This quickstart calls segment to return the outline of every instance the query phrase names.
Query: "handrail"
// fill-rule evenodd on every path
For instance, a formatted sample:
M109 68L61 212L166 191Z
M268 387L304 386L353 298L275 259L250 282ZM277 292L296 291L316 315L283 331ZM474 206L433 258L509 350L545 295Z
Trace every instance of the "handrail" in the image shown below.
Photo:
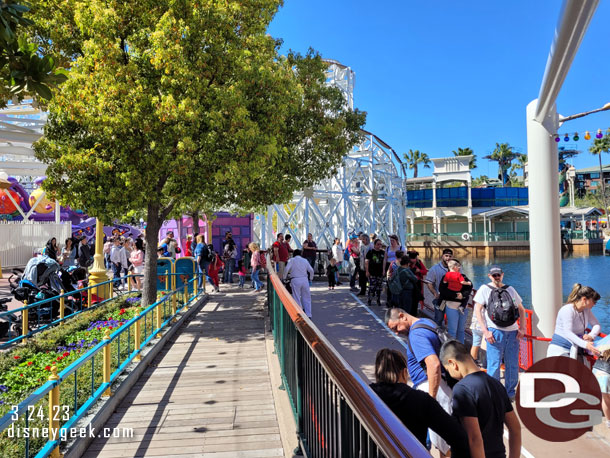
M158 320L159 326L155 329L151 328L150 336L146 337L147 329L146 323L144 331L146 338L140 343L137 349L134 342L134 348L118 366L108 377L107 381L102 382L99 386L80 407L59 429L63 431L74 427L77 422L84 417L94 403L107 393L111 386L130 363L139 356L148 343L152 340L190 303L200 294L186 296L191 284L195 284L198 278L193 278L164 296L116 329L111 335L108 330L107 338L97 344L58 374L56 379L48 381L7 413L0 420L0 433L10 426L19 416L28 412L28 406L34 405L71 376L75 374L83 365L92 360L106 348L118 340L119 347L121 334L128 333L128 339L132 332L132 326L142 320L146 322L148 314L161 313L159 308L173 296L184 291L184 301L179 307L173 306L170 314L163 316L164 321ZM37 453L36 457L47 457L60 443L60 438L66 435L58 432L54 441L50 436L43 448Z
M274 289L294 325L314 354L332 381L339 389L352 409L372 438L386 456L391 457L429 457L429 453L387 406L359 376L332 346L315 325L304 313L284 286L273 269L269 269L270 279Z

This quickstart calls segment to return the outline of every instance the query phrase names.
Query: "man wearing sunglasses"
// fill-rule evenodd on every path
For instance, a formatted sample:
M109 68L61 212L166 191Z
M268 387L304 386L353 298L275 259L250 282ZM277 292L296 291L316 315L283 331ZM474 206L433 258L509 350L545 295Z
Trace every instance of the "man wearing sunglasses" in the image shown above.
M503 283L504 274L500 266L491 266L488 276L491 281L479 289L474 298L475 307L474 311L483 335L487 342L487 352L488 374L500 381L500 367L503 360L505 365L505 386L510 400L514 400L518 378L518 364L519 342L525 333L525 319L519 320L515 319L514 323L504 326L497 325L490 315L490 310L493 306L492 302L499 296L498 291L504 290L510 295L509 306L518 308L518 316L524 317L525 313L521 298L514 288Z

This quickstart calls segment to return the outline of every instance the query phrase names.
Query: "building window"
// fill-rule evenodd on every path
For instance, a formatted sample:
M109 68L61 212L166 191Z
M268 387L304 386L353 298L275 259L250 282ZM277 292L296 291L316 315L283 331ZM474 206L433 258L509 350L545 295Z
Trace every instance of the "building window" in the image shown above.
M598 181L591 181L590 184L591 187L597 187L599 183Z
M598 173L591 173L590 176L591 179L598 179L600 178L600 174Z

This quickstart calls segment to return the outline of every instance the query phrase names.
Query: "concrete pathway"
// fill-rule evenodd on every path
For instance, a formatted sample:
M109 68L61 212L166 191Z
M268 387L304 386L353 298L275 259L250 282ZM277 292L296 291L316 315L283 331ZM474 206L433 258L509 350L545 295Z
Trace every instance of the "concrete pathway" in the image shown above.
M247 458L284 456L272 392L265 346L264 307L266 295L232 287L227 294L215 294L193 320L186 324L177 336L161 353L107 423L106 427L134 428L134 438L95 439L83 457L216 457Z
M406 352L404 341L388 331L386 327L382 324L386 308L374 305L366 307L366 300L362 301L350 291L348 286L341 286L332 291L328 291L327 286L317 282L312 288L312 311L314 323L349 364L368 382L374 382L374 362L377 351L382 348L390 348ZM593 457L610 456L610 430L603 424L595 427L594 432L587 433L579 439L567 442L550 442L544 441L531 434L526 428L522 428L522 437L523 441L522 456L529 458L550 455L556 457L584 456ZM382 304L386 303L382 295Z

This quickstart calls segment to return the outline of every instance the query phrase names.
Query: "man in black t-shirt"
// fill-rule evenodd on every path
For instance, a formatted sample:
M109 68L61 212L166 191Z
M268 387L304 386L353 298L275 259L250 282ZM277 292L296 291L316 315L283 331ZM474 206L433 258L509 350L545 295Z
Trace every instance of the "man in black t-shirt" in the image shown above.
M371 250L366 254L365 269L366 276L369 280L368 299L368 305L371 306L372 297L376 296L378 306L381 306L380 297L382 289L383 273L383 269L386 253L382 248L382 244L381 240L377 239L372 250Z
M514 411L504 386L498 381L480 370L472 358L467 347L457 341L452 340L445 343L441 349L440 358L442 364L452 377L460 381L453 388L453 413L461 422L468 435L471 457L476 458L506 458L506 452L503 440L503 427L505 423L508 429L509 457L519 457L521 450L521 426L519 420Z

